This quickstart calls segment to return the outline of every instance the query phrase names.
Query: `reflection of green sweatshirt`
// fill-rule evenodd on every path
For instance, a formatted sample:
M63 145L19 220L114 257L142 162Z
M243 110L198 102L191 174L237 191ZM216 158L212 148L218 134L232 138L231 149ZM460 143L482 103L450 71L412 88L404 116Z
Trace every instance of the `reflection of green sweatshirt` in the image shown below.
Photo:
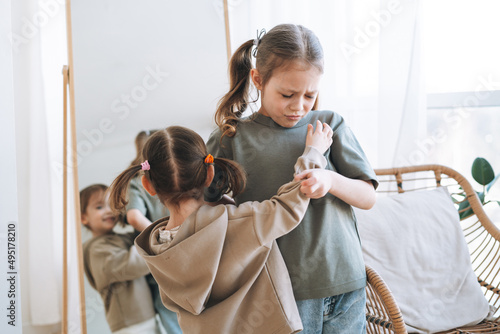
M149 272L147 265L139 255L136 248L133 244L133 234L118 234L114 233L93 238L83 244L84 267L85 273L91 286L99 292L104 303L106 318L112 332L152 319L155 315L151 293L145 277Z
M141 176L137 176L131 180L128 190L128 202L126 210L137 209L147 218L152 222L168 215L168 211L160 201L157 196L152 196L148 194L142 185Z
M178 313L180 328L186 333L263 333L286 334L299 332L302 327L286 266L274 240L294 229L300 222L310 201L300 191L300 182L290 182L280 188L277 195L262 202L246 202L237 207L232 205L203 206L187 218L180 227L170 243L158 242L159 231L168 223L168 217L157 221L142 232L136 239L137 250L145 259L160 288L163 303L170 309ZM308 168L325 167L326 161L321 154L313 148L308 148L297 162L297 172Z

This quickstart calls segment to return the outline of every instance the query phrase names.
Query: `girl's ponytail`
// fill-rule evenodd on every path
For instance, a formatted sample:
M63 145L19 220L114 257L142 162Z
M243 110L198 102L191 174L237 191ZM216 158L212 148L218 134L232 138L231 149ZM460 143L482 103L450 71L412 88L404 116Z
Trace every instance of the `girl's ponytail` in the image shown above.
M223 158L214 158L214 165L219 168L215 168L216 174L212 183L218 188L220 194L225 194L232 193L232 197L234 197L241 193L244 189L246 185L246 174L243 168L237 163L231 160Z
M113 182L110 187L110 191L109 204L111 209L115 212L121 212L125 208L128 203L127 196L128 186L130 182L137 174L142 168L141 164L131 166L121 173Z
M236 127L239 120L247 107L250 84L250 72L252 68L252 48L254 44L254 40L249 40L240 46L235 52L231 58L229 66L230 88L229 92L225 94L218 104L217 110L215 114L215 121L222 133L222 137L226 135L231 138L236 132Z

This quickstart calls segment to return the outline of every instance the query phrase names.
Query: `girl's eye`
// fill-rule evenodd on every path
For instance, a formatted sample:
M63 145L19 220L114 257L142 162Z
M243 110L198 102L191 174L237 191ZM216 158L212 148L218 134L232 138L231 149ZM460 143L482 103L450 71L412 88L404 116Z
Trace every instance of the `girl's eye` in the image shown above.
M104 207L100 206L97 206L96 209L98 210L100 210Z
M281 95L285 98L290 98L293 96L291 95L287 95L283 94Z
M315 97L314 96L306 95L306 98L310 99L314 99Z

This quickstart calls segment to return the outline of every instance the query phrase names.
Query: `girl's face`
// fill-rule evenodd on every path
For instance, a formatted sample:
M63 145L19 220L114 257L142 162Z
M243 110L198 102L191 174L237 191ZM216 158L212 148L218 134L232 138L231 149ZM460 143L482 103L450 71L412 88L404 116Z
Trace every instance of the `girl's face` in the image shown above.
M88 205L85 212L82 216L82 223L88 227L92 232L94 236L104 235L110 233L113 229L117 222L117 216L113 214L108 204L108 198L102 190L91 195Z
M316 100L318 94L319 84L322 74L316 67L297 61L289 66L275 70L268 82L263 87L261 84L261 77L259 73L256 69L252 69L251 75L254 83L257 89L261 90L261 106L259 113L269 117L280 126L289 128L295 126L312 108Z

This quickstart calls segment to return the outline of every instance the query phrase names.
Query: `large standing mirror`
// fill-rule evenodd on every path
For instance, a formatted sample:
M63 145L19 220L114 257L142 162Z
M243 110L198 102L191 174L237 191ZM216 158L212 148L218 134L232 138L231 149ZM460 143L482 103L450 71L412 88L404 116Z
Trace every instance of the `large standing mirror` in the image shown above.
M222 1L120 1L72 0L71 5L71 17L78 165L79 189L95 183L110 184L116 176L128 166L135 156L134 138L140 131L167 127L171 125L182 125L193 129L206 139L214 127L213 116L217 101L227 89L227 55L225 26ZM99 294L85 281L87 333L110 333L104 314L104 305ZM92 233L83 228L83 242L90 238Z

